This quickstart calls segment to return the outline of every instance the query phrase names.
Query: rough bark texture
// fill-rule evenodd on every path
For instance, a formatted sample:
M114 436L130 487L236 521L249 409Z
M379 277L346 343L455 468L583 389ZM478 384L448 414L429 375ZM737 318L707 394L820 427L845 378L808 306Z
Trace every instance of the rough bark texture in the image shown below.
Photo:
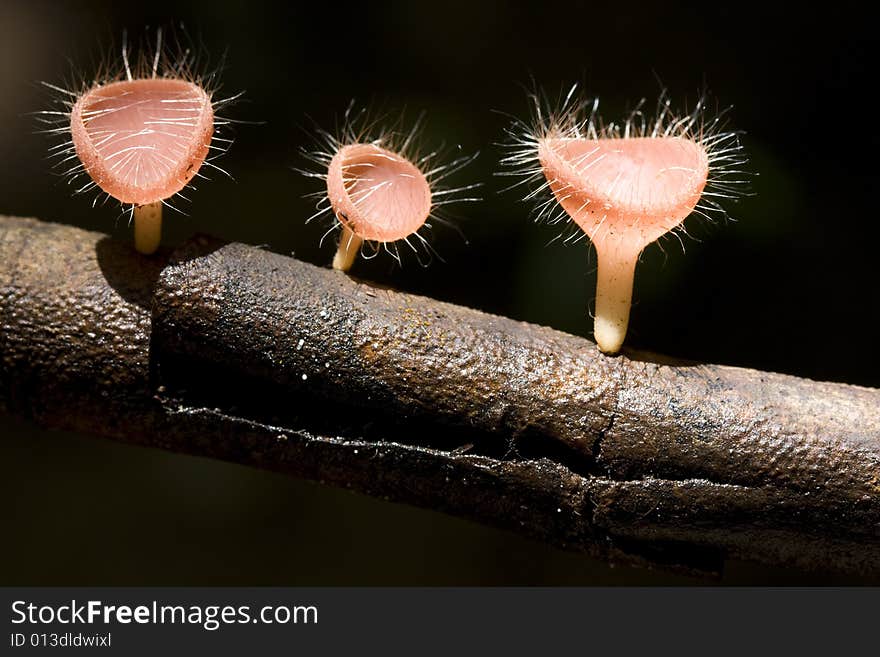
M880 391L731 367L681 362L638 352L605 358L590 342L557 331L382 288L252 247L198 238L172 254L146 258L100 234L30 219L0 217L0 411L28 417L47 427L72 429L123 441L250 464L481 520L598 556L696 570L714 570L729 556L800 568L880 576Z

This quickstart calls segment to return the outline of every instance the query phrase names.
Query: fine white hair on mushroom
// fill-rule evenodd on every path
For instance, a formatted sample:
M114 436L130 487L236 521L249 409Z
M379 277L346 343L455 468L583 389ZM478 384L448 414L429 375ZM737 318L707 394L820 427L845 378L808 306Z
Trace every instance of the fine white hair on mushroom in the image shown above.
M356 144L371 144L400 156L414 165L422 172L430 187L431 201L430 214L421 228L400 240L384 241L365 239L360 246L359 255L365 259L372 259L384 251L402 266L404 259L402 250L411 250L420 266L428 266L433 258L442 259L432 244L431 235L436 224L446 226L464 237L448 208L456 204L476 202L482 200L476 193L483 183L478 183L450 186L447 181L474 161L480 154L462 155L460 145L453 148L442 146L430 148L424 144L423 130L424 112L407 128L404 114L395 119L389 119L387 115L372 116L366 107L358 108L351 100L334 132L315 125L309 132L314 144L299 151L308 164L304 167L294 167L294 171L323 183L320 189L304 195L315 202L313 213L306 219L306 223L318 222L327 227L318 244L322 245L327 238L342 231L343 225L333 208L326 187L328 170L335 155L344 147ZM359 192L362 199L376 191L377 185Z
M135 54L124 31L121 46L115 55L105 57L88 77L80 69L72 69L64 83L58 84L42 81L41 85L50 92L49 109L32 112L41 128L38 132L48 135L53 141L48 156L54 170L72 190L72 195L90 195L92 207L103 205L114 198L102 190L89 175L76 152L71 131L71 114L79 98L98 87L120 81L150 78L180 80L195 84L204 90L211 102L214 129L203 166L231 178L231 174L215 162L227 152L233 143L229 128L235 121L220 114L241 97L243 93L220 97L220 75L224 63L210 67L202 49L194 47L182 27L172 30L156 28L152 38L145 38ZM192 180L178 193L161 201L161 205L186 216L180 203L190 203L191 199L186 191L196 189L195 180L210 180L212 176L203 169L196 172ZM127 215L131 222L135 205L120 203L122 209L116 220ZM106 135L108 141L119 135Z
M586 238L595 238L576 225L551 191L552 180L547 179L538 157L539 142L545 139L610 139L656 137L676 137L692 141L704 149L708 157L709 173L704 190L692 213L710 221L731 219L723 204L735 201L748 194L750 179L754 174L744 168L748 162L740 141L741 131L730 130L728 119L731 107L715 111L709 110L709 92L703 92L691 110L676 111L666 90L660 91L654 112L645 111L647 100L643 97L621 122L605 122L599 113L599 99L582 97L579 93L579 85L575 84L556 97L551 97L535 87L528 92L530 113L526 120L511 116L511 122L505 129L506 139L500 146L506 151L500 162L504 169L496 174L515 178L503 191L523 190L522 200L534 204L534 221L563 228L550 242L576 243ZM684 250L681 234L688 234L683 221L666 235L676 237Z

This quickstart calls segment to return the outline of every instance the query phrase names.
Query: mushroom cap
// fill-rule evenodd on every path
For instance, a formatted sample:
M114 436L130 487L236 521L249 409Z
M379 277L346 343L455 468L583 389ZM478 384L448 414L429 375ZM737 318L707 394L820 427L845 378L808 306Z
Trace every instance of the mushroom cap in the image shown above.
M74 147L87 172L100 188L121 202L141 205L163 200L181 191L195 175L207 156L213 133L213 110L210 97L199 85L182 80L155 78L119 81L95 87L81 96L74 105L71 115L71 130Z
M598 247L606 242L638 251L678 225L693 211L706 185L709 171L709 157L703 146L694 141L679 137L591 138L546 138L539 140L538 157L551 190L565 210Z
M431 212L432 198L430 186L425 176L417 166L401 155L371 143L357 143L341 147L334 155L328 168L327 191L331 205L339 221L362 239L383 242L390 242L405 238L418 230L424 224Z

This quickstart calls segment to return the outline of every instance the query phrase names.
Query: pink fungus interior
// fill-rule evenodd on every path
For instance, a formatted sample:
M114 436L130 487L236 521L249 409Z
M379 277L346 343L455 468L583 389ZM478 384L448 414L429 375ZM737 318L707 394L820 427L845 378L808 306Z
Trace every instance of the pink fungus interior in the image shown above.
M207 156L213 133L213 111L209 95L199 86L183 80L150 78L122 81L99 86L85 93L76 103L71 115L71 129L74 146L79 157L91 177L102 190L124 203L145 204L163 200L181 191L195 175Z
M708 178L708 156L704 148L694 141L678 137L585 139L547 138L540 141L538 156L551 190L565 210L597 246L607 241L632 248L637 251L678 225L693 211L702 194Z
M342 147L333 157L328 170L327 185L330 202L339 220L362 239L386 242L404 239L419 229L430 215L432 200L430 186L423 173L405 157L374 144L352 144Z

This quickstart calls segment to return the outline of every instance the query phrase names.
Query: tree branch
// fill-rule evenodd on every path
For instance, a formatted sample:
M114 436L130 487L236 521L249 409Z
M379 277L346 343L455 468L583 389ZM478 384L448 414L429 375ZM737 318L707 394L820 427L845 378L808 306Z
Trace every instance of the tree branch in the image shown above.
M257 248L198 238L172 254L147 259L105 236L33 219L0 218L0 411L28 417L47 427L71 429L113 439L259 466L480 520L601 557L701 570L716 570L726 556L810 569L880 576L880 394L878 390L716 365L697 364L633 352L609 359L591 343L557 331L382 288Z

